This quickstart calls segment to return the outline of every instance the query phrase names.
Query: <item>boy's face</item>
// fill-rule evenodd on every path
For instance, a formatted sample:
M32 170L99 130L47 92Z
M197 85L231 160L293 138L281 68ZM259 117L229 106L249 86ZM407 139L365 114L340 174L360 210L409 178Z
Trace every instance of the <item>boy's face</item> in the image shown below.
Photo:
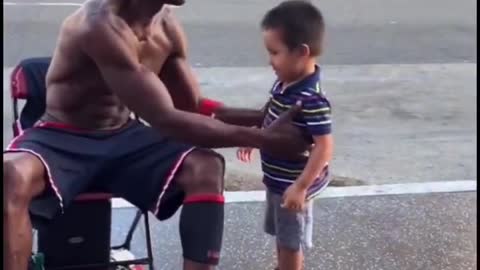
M269 62L279 79L284 82L292 82L296 80L303 71L307 62L310 58L308 49L302 48L291 50L289 49L282 39L282 34L280 30L276 29L268 29L263 31L264 44L269 54Z

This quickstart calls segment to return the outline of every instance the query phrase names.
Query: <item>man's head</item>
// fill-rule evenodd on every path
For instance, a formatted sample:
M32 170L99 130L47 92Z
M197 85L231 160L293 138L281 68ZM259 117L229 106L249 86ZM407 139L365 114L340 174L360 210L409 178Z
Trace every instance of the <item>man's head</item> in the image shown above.
M178 6L183 5L185 2L185 0L164 0L163 2L166 4Z
M265 46L269 53L270 63L280 79L284 81L290 81L302 71L308 63L314 62L316 57L322 53L323 36L325 29L323 17L320 11L310 2L298 0L292 0L283 2L269 11L264 17L261 23L264 39Z

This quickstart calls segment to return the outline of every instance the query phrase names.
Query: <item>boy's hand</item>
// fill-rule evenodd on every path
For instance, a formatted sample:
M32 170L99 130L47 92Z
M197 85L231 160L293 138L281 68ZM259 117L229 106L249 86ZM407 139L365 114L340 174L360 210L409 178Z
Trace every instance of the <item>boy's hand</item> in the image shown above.
M254 148L246 147L242 147L244 148L239 148L237 151L237 158L242 161L245 162L249 162L251 161L251 157L253 149Z
M304 210L307 192L307 189L302 188L298 186L298 185L294 183L294 184L290 185L284 193L283 198L284 202L280 207L288 209L292 211L300 212Z

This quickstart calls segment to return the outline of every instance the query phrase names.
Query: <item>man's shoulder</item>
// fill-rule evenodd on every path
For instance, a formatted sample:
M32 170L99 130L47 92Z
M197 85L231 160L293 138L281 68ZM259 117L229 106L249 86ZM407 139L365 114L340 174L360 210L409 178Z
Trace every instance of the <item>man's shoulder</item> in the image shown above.
M170 39L170 40L174 45L178 49L182 50L186 50L186 37L182 26L179 20L171 7L165 6L154 18L154 24L162 29Z
M169 5L165 6L156 14L155 18L157 18L166 23L178 23L178 19L174 11Z
M96 15L85 19L82 25L83 34L87 35L91 34L108 32L114 30L116 31L127 30L128 25L120 18L113 14L108 14L101 16Z
M81 24L78 27L78 31L77 40L85 49L90 48L94 48L114 46L114 44L130 44L131 34L129 27L126 22L115 14L104 14L100 15L96 14L92 14L89 18L85 17Z
M92 35L100 34L101 35L112 31L119 32L125 31L129 28L126 22L122 19L116 14L109 9L105 7L98 1L88 1L80 10L76 16L76 27L79 33L84 37Z

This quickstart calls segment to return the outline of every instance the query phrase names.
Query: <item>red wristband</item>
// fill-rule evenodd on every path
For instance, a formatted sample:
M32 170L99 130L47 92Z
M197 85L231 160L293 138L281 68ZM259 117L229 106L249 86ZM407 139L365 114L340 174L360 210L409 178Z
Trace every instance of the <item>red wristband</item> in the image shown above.
M204 115L211 116L218 108L223 106L223 103L214 100L208 99L203 99L200 101L198 113L199 111L199 113Z

